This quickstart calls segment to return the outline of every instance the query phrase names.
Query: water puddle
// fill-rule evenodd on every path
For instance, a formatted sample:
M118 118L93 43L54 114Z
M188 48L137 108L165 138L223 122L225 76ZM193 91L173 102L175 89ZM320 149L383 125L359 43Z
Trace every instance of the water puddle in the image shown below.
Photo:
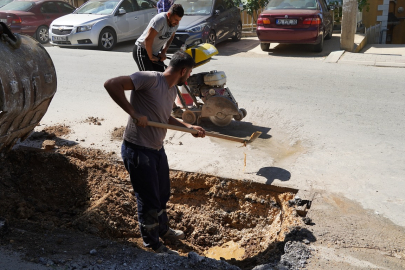
M238 244L232 241L230 241L226 243L219 247L213 247L207 250L204 254L207 257L219 260L222 258L229 260L233 259L240 260L242 259L245 253L245 249L241 248Z

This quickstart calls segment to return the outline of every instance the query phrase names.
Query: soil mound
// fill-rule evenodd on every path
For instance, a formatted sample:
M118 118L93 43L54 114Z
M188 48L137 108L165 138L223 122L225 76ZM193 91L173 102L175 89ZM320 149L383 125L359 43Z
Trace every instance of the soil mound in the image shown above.
M25 151L17 149L9 152L0 162L0 216L8 220L8 226L36 230L39 234L47 231L64 230L74 231L108 239L118 240L143 248L137 221L136 200L126 170L114 153L108 153L95 149L63 146L51 152ZM168 207L170 226L184 231L187 238L182 242L164 243L184 255L192 251L211 258L222 259L243 268L250 269L259 264L267 263L281 256L284 241L290 232L303 223L293 207L288 203L295 195L292 190L275 190L272 186L249 182L221 178L202 174L177 171L171 171L172 194ZM31 240L25 238L24 247L34 255L37 248L37 238Z

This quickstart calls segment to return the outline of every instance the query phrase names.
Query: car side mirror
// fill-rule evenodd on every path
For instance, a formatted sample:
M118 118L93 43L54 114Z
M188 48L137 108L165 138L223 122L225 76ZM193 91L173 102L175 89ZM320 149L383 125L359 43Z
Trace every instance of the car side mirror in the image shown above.
M220 10L215 10L215 15L219 15L220 14Z
M118 15L122 15L126 14L126 10L124 8L120 8L118 12Z

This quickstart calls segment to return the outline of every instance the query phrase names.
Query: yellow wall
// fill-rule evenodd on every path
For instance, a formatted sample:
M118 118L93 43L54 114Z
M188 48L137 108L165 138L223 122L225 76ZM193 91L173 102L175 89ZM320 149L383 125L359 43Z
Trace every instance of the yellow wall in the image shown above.
M365 27L368 28L377 24L377 16L382 15L382 11L378 11L378 5L383 5L383 0L376 0L378 1L369 0L369 11L363 10L363 15L362 19ZM399 44L405 44L405 20L401 19L399 24L394 26L392 25L388 25L388 29L389 29L387 34L392 35L392 41L386 43ZM389 12L393 12L396 17L405 17L405 11L401 13L398 13L398 8L402 6L405 10L405 0L399 0L395 1L390 1L390 5Z
M377 16L382 15L382 11L378 11L378 5L379 5L383 4L383 0L379 0L375 1L369 1L369 10L367 13L366 8L363 11L362 20L365 27L368 28L377 24Z
M400 19L400 23L399 24L394 26L393 28L392 35L392 44L405 44L405 19ZM395 15L397 18L404 17L405 17L405 0L397 0L396 4L392 10L392 11ZM398 8L403 6L404 10L402 13L398 13Z

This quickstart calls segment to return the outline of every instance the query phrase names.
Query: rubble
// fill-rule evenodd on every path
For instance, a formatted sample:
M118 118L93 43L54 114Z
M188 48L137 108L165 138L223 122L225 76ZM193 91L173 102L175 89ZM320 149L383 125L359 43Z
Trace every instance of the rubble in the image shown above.
M143 247L136 216L136 200L125 168L114 153L107 153L96 149L60 146L52 152L38 152L15 149L0 160L0 184L5 187L0 190L0 215L8 219L11 230L0 243L6 243L14 248L22 247L28 259L44 265L63 267L70 269L80 268L99 269L94 266L103 265L105 269L113 266L117 269L141 269L153 268L152 251ZM177 171L171 171L171 198L168 205L168 213L171 227L183 230L186 235L186 240L174 243L164 243L169 247L183 255L177 259L161 257L155 262L160 268L168 258L172 265L166 269L182 269L187 266L193 269L251 269L257 265L270 263L281 256L280 243L284 243L291 231L303 222L293 208L288 205L288 201L293 199L295 194L287 189L274 191L270 185L220 178L215 176ZM212 247L224 246L230 241L245 253L239 258L216 254L224 259L218 260L206 257ZM136 256L145 256L145 263L141 264ZM118 266L117 259L121 262Z

